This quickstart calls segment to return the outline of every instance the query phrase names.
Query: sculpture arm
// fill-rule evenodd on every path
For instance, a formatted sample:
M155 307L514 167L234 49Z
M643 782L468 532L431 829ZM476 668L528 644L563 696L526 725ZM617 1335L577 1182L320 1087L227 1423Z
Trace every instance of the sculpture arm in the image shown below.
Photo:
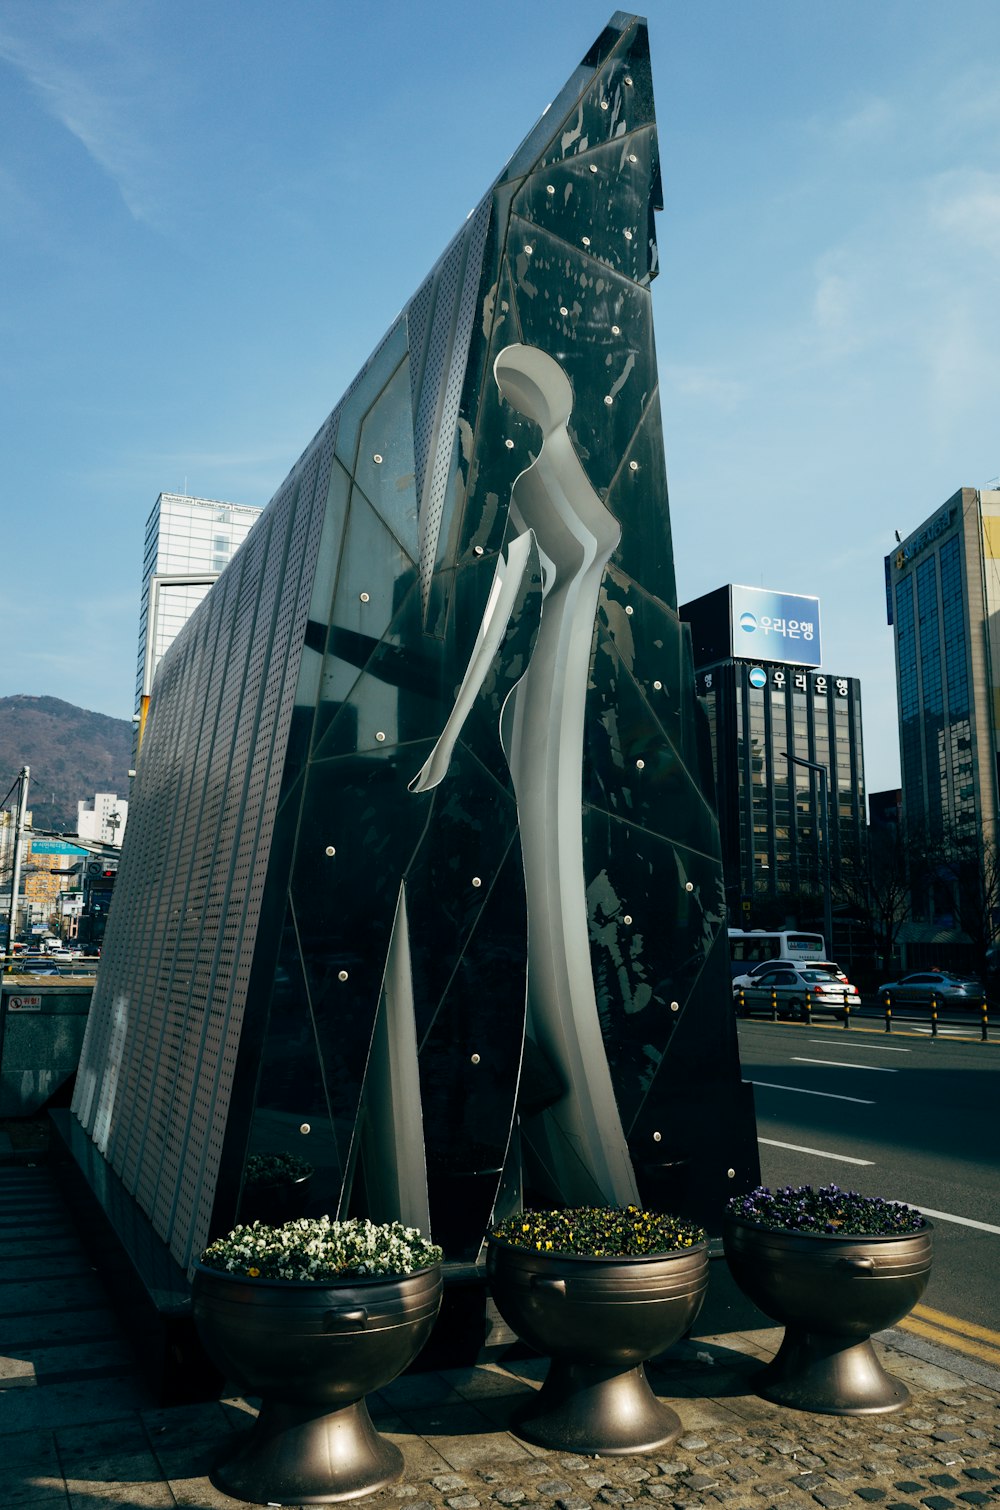
M505 557L499 558L486 607L474 647L454 705L443 730L425 764L409 785L409 790L416 793L429 790L439 784L446 773L463 726L506 631L527 565L533 535L530 530L519 535L510 543Z

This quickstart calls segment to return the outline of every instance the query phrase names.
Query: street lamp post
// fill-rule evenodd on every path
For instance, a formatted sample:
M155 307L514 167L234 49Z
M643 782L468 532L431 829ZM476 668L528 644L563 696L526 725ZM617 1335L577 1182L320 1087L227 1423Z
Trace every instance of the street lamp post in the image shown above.
M818 773L820 782L820 805L822 813L823 836L824 906L824 925L825 947L832 956L833 945L832 936L831 857L828 788L829 780L827 767L823 764L784 752L784 756L790 763L802 766Z

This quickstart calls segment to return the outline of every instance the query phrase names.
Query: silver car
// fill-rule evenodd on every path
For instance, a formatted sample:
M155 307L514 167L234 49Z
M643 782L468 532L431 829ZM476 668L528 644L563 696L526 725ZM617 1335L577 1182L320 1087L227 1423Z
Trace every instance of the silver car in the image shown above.
M782 961L754 976L751 984L735 991L734 999L738 1016L749 1017L756 1013L777 1011L777 1016L805 1020L808 1013L825 1012L843 1019L848 1008L853 1011L859 1007L860 1000L857 988L849 982L842 982L828 971Z
M938 971L912 972L895 981L882 984L878 989L879 1002L884 1006L888 996L890 1005L918 1003L929 1007L933 997L943 1005L962 1006L979 1009L983 998L983 987L978 978Z

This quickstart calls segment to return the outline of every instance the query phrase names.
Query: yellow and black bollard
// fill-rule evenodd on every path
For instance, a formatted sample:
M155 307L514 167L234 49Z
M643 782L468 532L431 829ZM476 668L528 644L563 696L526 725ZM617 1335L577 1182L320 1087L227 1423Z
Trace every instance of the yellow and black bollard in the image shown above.
M988 1003L987 998L984 994L982 1001L981 1032L981 1041L985 1042L988 1041Z
M776 988L772 987L771 994L771 1021L777 1021L777 997Z
M936 993L932 993L931 1000L931 1036L936 1037L938 1033L938 1019L937 998Z
M886 993L884 997L885 1025L885 1031L890 1034L892 1025L891 1000L889 993Z

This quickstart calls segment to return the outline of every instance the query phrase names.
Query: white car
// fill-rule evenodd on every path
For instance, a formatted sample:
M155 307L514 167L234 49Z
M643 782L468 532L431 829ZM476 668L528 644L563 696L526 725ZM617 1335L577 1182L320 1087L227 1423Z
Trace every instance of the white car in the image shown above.
M796 965L788 961L777 961L754 976L751 984L734 990L734 1002L739 1016L750 1017L755 1012L769 1014L774 1010L779 1017L790 1017L803 1021L814 1012L829 1012L843 1020L848 1009L855 1011L860 1005L859 993L853 983L841 981L828 971L816 968L812 965Z
M762 973L786 964L791 968L799 968L823 971L835 978L841 983L846 985L850 983L848 977L836 963L829 961L815 961L811 960L798 962L773 959L759 963L744 973L734 977L732 984L734 995L743 987L754 984Z

